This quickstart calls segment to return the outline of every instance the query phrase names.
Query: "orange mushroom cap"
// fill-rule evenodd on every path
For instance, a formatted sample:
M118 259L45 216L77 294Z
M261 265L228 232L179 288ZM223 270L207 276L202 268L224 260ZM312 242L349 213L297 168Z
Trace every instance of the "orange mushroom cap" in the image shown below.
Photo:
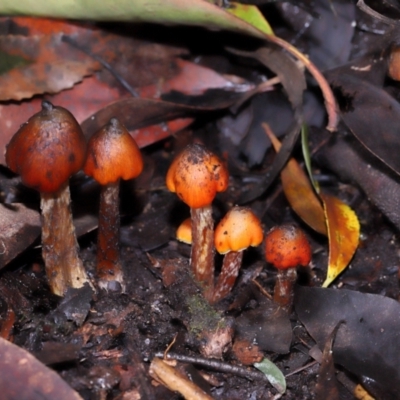
M33 115L15 134L7 146L5 157L8 167L14 172L20 175L23 183L27 186L42 192L52 193L58 191L68 180L70 176L80 170L84 162L86 151L86 140L78 123L71 113L64 108L53 106L49 101L43 101L41 111Z
M177 193L178 197L187 204L190 208L200 208L210 205L215 197L217 192L225 191L228 187L229 177L227 169L220 159L202 145L195 143L187 146L173 161L168 171L166 179L166 184L169 190Z
M192 233L191 218L187 218L180 224L176 232L176 239L180 241L187 244L192 244Z
M92 136L88 143L87 157L83 169L86 174L92 177L102 185L106 185L115 182L119 179L128 180L136 177L143 171L143 161L141 153L136 143L122 123L116 118L111 118L108 124Z
M311 259L311 248L307 238L303 231L299 228L293 225L288 224L272 228L267 234L265 240L265 257L267 261L272 264L278 269L283 269L294 268L300 265L303 266L307 266Z
M225 254L231 251L239 252L251 246L255 247L261 244L263 237L263 232L260 221L257 217L249 208L243 207L234 207L226 214L224 218L220 221L215 230L215 249L221 254Z

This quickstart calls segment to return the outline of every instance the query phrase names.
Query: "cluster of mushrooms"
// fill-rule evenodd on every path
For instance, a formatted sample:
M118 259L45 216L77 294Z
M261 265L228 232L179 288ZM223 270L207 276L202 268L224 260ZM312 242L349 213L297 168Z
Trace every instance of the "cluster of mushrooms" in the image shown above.
M27 186L39 191L41 197L42 241L42 252L46 273L51 290L55 295L63 296L69 287L79 288L86 284L91 285L78 253L78 246L71 213L69 183L69 177L82 169L88 175L94 178L101 186L98 238L97 263L98 287L108 289L120 284L124 290L124 282L119 253L119 181L136 178L141 172L143 168L142 156L136 143L127 130L116 118L112 118L103 128L91 137L87 144L80 126L72 114L64 108L53 106L49 101L43 101L41 111L31 117L14 135L7 147L5 156L8 167L14 172L20 175L22 182Z
M224 191L228 188L229 175L226 167L220 159L201 144L196 143L187 146L174 160L167 173L166 184L169 190L176 193L180 199L190 207L191 218L183 222L177 231L177 239L192 245L190 264L195 279L201 284L205 298L211 303L217 303L228 295L234 286L241 264L244 250L251 246L255 247L260 245L263 241L263 230L260 221L250 208L235 206L224 216L214 230L214 222L212 216L212 202L218 192ZM265 255L266 261L272 264L278 271L274 293L274 301L283 308L290 310L293 299L293 285L297 277L296 266L307 266L311 259L311 248L306 236L302 230L293 225L283 225L271 229L267 234L265 240ZM214 273L214 256L215 250L224 255L221 271L215 282Z
M72 217L70 203L69 178L81 169L101 185L97 250L97 284L99 288L107 289L125 288L119 253L119 181L136 178L143 170L143 160L138 146L127 130L115 117L86 143L81 127L70 112L43 100L41 111L31 117L12 138L6 149L6 163L11 170L20 175L24 184L39 191L41 196L42 240L42 253L49 285L54 294L63 296L68 288L79 288L86 284L91 284L78 254L78 247ZM166 186L191 208L191 219L183 224L178 231L178 238L191 244L190 266L195 279L202 287L205 298L212 304L220 301L228 295L234 286L241 264L244 250L250 246L259 246L263 240L263 231L260 221L248 207L233 207L214 229L212 213L212 203L217 193L227 189L229 180L227 168L219 158L202 145L197 143L188 146L174 159L167 173ZM268 232L265 239L265 259L279 269L273 298L280 306L290 309L293 293L292 286L296 279L296 266L309 264L311 257L311 249L305 234L298 228L292 225L283 225ZM224 255L221 271L216 280L214 276L214 260L215 250Z

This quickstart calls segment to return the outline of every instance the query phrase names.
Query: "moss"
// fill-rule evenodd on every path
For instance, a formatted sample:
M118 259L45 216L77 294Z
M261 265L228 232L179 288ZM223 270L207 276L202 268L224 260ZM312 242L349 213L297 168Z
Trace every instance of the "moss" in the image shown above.
M221 328L225 326L225 321L223 317L205 300L203 296L199 295L194 295L189 297L187 304L188 310L190 315L189 328L190 333L194 335L199 335L201 332L206 331L216 330Z

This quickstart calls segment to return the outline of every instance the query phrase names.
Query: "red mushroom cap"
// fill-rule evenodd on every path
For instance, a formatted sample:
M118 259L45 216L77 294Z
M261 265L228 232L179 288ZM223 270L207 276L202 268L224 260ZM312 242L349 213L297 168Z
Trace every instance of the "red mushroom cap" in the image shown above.
M166 179L166 184L169 190L177 193L178 197L187 204L190 208L201 208L210 205L215 197L217 192L225 191L228 187L229 177L227 169L220 159L202 145L198 144L191 144L186 147L174 160L169 168Z
M265 240L265 255L266 261L274 265L278 269L283 269L294 268L298 266L307 266L311 260L311 248L307 238L303 231L299 228L290 224L273 227L267 234Z
M5 157L8 167L14 172L20 175L22 181L26 186L31 187L41 192L46 192L50 193L58 191L68 180L70 176L80 170L84 162L86 151L86 140L78 123L71 113L64 108L53 106L49 101L42 101L42 110L31 117L15 134L7 146Z
M251 246L255 247L261 244L263 237L263 232L260 221L257 217L249 208L243 207L234 207L226 214L224 218L220 221L215 230L215 249L221 254L225 254L231 251L239 252Z
M125 127L121 124L117 118L111 118L110 122L91 137L88 143L87 158L83 169L85 173L93 178L102 185L104 185L115 182L119 179L128 180L136 177L143 171L143 161L141 153L135 141L131 136Z

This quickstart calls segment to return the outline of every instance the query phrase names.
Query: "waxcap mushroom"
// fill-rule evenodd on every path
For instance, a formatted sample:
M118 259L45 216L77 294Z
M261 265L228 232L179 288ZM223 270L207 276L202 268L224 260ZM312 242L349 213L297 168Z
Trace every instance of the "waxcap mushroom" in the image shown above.
M167 188L174 193L190 207L192 224L192 242L190 263L195 279L202 284L204 293L211 293L214 285L214 222L212 216L212 202L217 193L227 189L229 181L229 176L227 168L221 160L204 146L197 142L186 147L173 161L167 173L166 180Z
M288 312L290 312L293 304L294 292L294 284L297 278L297 274L296 267L301 266L306 266L310 263L312 254L311 247L305 234L299 227L291 224L285 224L283 225L274 227L266 234L265 243L265 255L266 261L270 263L277 269L277 273L273 298L275 303Z
M98 286L103 289L114 291L120 289L125 290L125 283L120 258L119 239L120 233L119 194L120 180L134 179L143 171L143 161L141 153L135 141L121 122L116 118L111 118L108 124L93 135L89 141L86 161L84 167L84 172L95 179L101 186L99 214L97 249L97 262L96 269L98 280Z
M175 158L170 167L167 174L166 181L167 188L171 191L176 193L180 199L186 203L190 208L200 208L211 204L215 197L217 192L221 192L227 189L229 181L229 175L224 163L204 146L197 143L195 143L188 146Z
M294 268L298 266L307 266L311 260L312 251L306 235L301 229L294 225L290 224L287 224L273 227L266 235L265 242L265 255L266 261L274 265L278 269L283 269Z
M7 145L5 157L8 167L14 172L20 175L22 183L41 192L49 193L58 191L69 179L71 175L79 171L84 163L86 151L86 140L78 123L71 113L63 107L53 106L49 101L42 101L42 110L31 117L27 122L23 124Z
M255 247L261 244L263 237L263 232L261 224L257 216L247 207L240 207L236 206L229 211L219 223L215 229L215 246L217 251L221 254L225 254L231 251L239 252L251 246Z
M241 265L243 257L243 251L247 248L251 246L255 247L261 244L263 239L263 231L260 221L250 208L235 206L229 211L219 223L215 230L215 245L216 249L220 254L224 254L223 264L211 297L211 302L215 303L226 297L231 291L236 281Z
M115 182L120 179L127 180L137 177L143 171L143 160L140 150L135 141L126 129L117 118L111 118L108 124L92 136L89 140L87 156L84 167L84 172L95 179L99 184L104 185Z
M81 128L71 113L64 108L53 106L49 101L42 101L42 110L31 117L18 131L13 137L7 147L5 156L8 167L20 176L24 184L39 191L41 196L42 242L42 253L49 285L54 294L62 296L69 287L80 288L86 283L90 283L78 254L78 248L70 205L70 193L68 183L70 176L80 170L84 162L86 151L86 142Z
M192 244L192 233L191 218L187 218L180 224L176 231L176 237L178 241L188 244Z

